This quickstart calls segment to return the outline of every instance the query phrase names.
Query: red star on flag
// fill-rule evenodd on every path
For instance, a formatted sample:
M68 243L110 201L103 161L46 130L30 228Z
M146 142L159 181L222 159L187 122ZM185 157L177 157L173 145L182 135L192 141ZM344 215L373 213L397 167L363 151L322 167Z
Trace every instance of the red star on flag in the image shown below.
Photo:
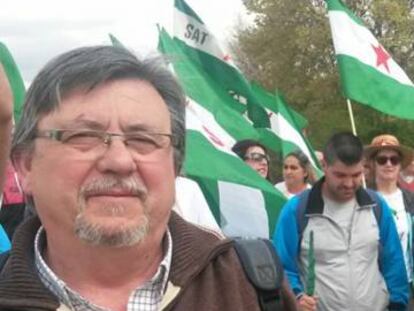
M371 44L371 45L373 48L377 58L376 61L376 66L378 67L382 65L384 66L388 73L390 73L389 67L388 65L388 61L390 58L390 56L379 43L377 48L375 46Z

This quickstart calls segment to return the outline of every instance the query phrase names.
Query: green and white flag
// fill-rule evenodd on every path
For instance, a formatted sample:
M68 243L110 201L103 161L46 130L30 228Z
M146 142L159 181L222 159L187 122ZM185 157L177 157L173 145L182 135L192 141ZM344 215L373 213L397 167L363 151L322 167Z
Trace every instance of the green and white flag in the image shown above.
M112 44L114 47L118 47L126 49L125 48L125 46L112 34L110 33L108 34Z
M256 83L252 83L252 88L256 96L260 101L262 105L266 108L271 124L271 129L257 129L261 134L261 141L265 143L265 145L275 146L274 142L277 141L279 142L275 149L283 154L281 155L284 157L291 152L299 149L308 157L318 177L322 175L318 162L313 149L310 143L302 133L300 127L296 121L297 116L293 114L291 109L289 108L281 94L274 95L268 92Z
M249 83L233 62L229 54L222 49L216 37L209 30L198 15L190 8L184 0L175 0L174 17L174 39L192 61L197 62L205 71L208 75L216 81L229 93L233 95L239 106L237 110L243 112L247 110L248 116L256 127L269 127L270 124L265 111L258 102L251 90Z
M260 134L251 124L227 103L232 98L210 77L205 75L203 68L185 58L181 49L169 36L165 31L161 30L160 35L159 49L174 59L173 65L175 73L179 79L189 99L186 112L186 128L187 132L186 158L184 164L184 171L187 176L197 181L202 189L212 211L224 233L229 236L240 236L263 237L268 238L272 235L277 218L285 199L271 184L241 160L230 150L236 141L244 139L259 139Z
M410 79L372 34L364 25L362 21L356 16L339 0L327 0L331 28L333 40L338 62L342 86L345 96L360 103L365 104L382 112L388 114L401 118L414 120L414 86Z
M22 111L24 102L25 92L25 88L23 80L19 70L11 54L6 45L0 42L0 61L3 66L9 82L12 92L14 100L13 104L14 116L14 121L17 122L20 118Z
M184 0L175 0L174 36L174 40L189 59L199 64L210 77L218 82L219 86L240 95L247 100L246 103L248 107L260 107L254 111L261 111L257 114L252 113L249 116L257 129L262 133L260 141L265 144L268 148L283 155L295 149L301 149L308 155L313 163L314 158L312 149L301 133L301 129L307 125L307 121L296 112L290 111L288 119L275 111L276 107L274 101L268 103L264 102L264 98L269 102L269 97L263 96L259 86L256 84L250 84L231 60L230 56L222 50L215 36L208 29L197 14L188 6ZM282 111L290 110L286 105ZM283 124L278 124L279 120ZM316 163L314 167L319 167ZM252 114L256 117L251 118Z
M213 114L195 101L190 100L186 112L187 143L186 158L184 165L185 174L198 182L204 193L211 209L224 234L228 236L243 236L268 238L272 236L277 218L285 199L272 185L246 164L236 155L230 151L237 139L230 135L215 119Z

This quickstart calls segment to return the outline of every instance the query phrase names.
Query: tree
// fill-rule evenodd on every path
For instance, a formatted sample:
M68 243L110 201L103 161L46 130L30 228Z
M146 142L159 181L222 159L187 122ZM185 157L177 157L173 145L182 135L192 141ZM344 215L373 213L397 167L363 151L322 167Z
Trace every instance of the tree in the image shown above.
M322 0L246 0L245 5L249 12L254 15L254 24L246 28L239 27L232 45L236 60L249 79L257 81L270 91L278 89L284 93L289 103L309 119L310 127L310 138L316 148L320 148L333 131L351 128L345 100L341 93L326 8ZM364 20L369 28L407 73L410 77L414 77L414 46L412 42L414 31L414 20L411 14L411 1L395 0L350 0L346 2L349 8ZM390 131L407 144L412 144L410 139L414 134L414 122L396 119L359 104L353 105L358 133L367 144L376 133Z

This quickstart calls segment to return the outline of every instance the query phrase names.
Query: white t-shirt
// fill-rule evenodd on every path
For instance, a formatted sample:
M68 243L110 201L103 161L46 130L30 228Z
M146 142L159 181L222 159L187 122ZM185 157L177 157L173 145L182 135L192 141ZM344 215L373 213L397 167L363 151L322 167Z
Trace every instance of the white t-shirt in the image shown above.
M175 183L176 189L176 198L173 210L186 220L190 222L216 231L222 233L211 211L201 190L196 182L187 178L178 176Z
M280 191L285 197L289 199L298 194L300 193L290 193L288 190L285 182L280 182L274 185L274 187ZM306 184L306 189L312 188L310 184Z
M405 208L402 191L398 189L391 194L386 194L379 192L383 197L391 209L392 211L394 220L396 225L402 248L404 256L406 267L408 272L411 270L409 256L410 256L409 251L408 245L409 241L410 217L406 211ZM412 278L411 273L408 273L409 282Z

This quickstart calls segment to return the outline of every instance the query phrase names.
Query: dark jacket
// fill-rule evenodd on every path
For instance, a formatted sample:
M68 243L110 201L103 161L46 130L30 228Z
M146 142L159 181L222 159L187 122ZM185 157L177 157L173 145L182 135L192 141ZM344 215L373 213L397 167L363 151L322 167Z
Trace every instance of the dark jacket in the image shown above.
M171 266L167 288L162 305L162 310L186 310L209 311L220 310L233 311L260 311L255 290L246 278L233 247L233 242L228 239L222 239L211 233L200 229L186 222L173 212L169 224L173 242L173 250ZM0 277L0 310L34 310L38 311L63 309L56 297L46 288L38 277L34 263L34 237L40 225L39 218L31 218L18 228L15 234L12 251ZM282 295L286 301L285 310L295 310L295 302L292 294L286 286L282 291Z

